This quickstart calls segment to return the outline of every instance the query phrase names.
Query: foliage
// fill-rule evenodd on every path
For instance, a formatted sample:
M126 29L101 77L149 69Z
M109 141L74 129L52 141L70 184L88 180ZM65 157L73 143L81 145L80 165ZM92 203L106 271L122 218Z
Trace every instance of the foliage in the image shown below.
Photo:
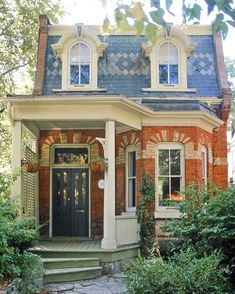
M233 59L226 57L225 60L225 66L227 74L228 80L229 85L232 91L232 103L230 111L230 114L228 122L228 127L231 128L232 135L234 135L235 131L235 87L234 83L235 75L235 59Z
M62 11L60 5L60 0L42 0L38 1L18 0L6 1L8 0L0 0L0 46L0 91L0 95L4 96L7 94L12 94L14 87L13 74L21 68L26 68L29 73L33 76L34 71L37 59L36 57L37 51L39 16L41 14L47 14L50 19L54 22L56 22L58 16L62 14Z
M40 267L39 260L37 256L27 251L27 249L33 245L37 236L37 232L34 226L34 221L31 219L19 218L16 202L9 197L9 186L14 178L16 176L0 174L0 278L16 279L21 293L36 293L35 287L33 283L34 279L40 274Z
M231 293L229 285L223 274L225 269L220 267L221 256L216 252L198 259L195 250L189 249L186 251L174 255L165 261L159 258L152 257L148 259L139 258L131 264L126 281L127 286L130 293L140 294L149 293L173 294L210 293Z
M165 229L173 236L181 237L180 238L182 242L181 248L187 248L192 245L202 256L205 252L209 254L216 250L220 250L223 254L225 260L230 260L234 257L235 241L235 190L231 188L226 191L222 191L214 188L207 191L199 191L196 186L192 186L186 189L185 201L182 201L179 208L182 215L180 219L167 223Z
M140 189L141 194L142 192L142 198L137 205L136 212L137 216L137 220L140 226L139 236L140 236L141 253L144 257L150 254L154 244L155 240L155 225L154 216L152 213L148 213L147 211L147 207L148 203L152 201L154 199L155 193L155 189L153 181L149 175L145 174L143 174L142 179L142 183Z
M172 6L177 1L169 0L162 1L156 0L149 0L151 8L149 13L145 12L144 1L136 0L132 1L131 5L127 5L124 1L117 1L117 6L114 13L115 15L115 22L119 29L124 30L128 29L129 25L134 22L134 25L138 34L145 34L148 38L153 44L156 40L156 36L155 32L159 25L165 26L167 25L166 16L166 12L175 17ZM222 31L223 37L225 38L227 34L229 25L235 28L235 11L232 0L225 1L205 0L204 3L207 7L207 11L208 17L215 14L214 27L214 33ZM182 22L185 23L195 20L200 20L202 8L199 4L194 1L189 1L181 0L182 14ZM102 25L103 32L108 33L111 27L111 23L107 16ZM104 4L108 1L101 0Z

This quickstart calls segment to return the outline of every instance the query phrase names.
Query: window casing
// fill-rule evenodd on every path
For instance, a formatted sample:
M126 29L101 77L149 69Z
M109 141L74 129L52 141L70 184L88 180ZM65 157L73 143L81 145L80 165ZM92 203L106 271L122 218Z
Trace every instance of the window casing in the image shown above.
M207 185L207 166L208 162L207 149L205 146L201 146L201 162L202 166L201 171L202 187L202 189L206 189Z
M178 143L166 143L157 145L157 157L156 161L157 161L156 167L157 169L156 173L157 177L156 184L157 182L157 207L174 207L181 199L179 192L184 186L184 149L182 145Z
M136 203L136 150L135 150L132 148L128 148L126 152L126 211L129 212L133 212L135 211Z
M69 81L70 85L78 86L82 86L89 85L90 83L90 53L90 49L86 44L82 43L78 43L74 45L73 46L70 51L70 68Z

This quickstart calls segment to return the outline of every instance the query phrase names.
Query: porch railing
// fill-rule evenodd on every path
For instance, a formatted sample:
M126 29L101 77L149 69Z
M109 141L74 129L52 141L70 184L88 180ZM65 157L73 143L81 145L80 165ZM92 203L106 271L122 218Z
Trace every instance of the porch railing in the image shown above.
M116 216L116 231L117 245L121 245L134 244L138 243L139 237L138 226L137 219L135 215L119 215L121 216Z

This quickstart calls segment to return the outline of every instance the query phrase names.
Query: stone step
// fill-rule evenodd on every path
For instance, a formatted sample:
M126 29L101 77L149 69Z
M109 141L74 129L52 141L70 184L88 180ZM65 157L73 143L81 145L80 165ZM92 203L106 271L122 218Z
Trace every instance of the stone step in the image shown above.
M101 276L102 267L86 267L82 268L74 268L54 269L49 269L45 270L43 277L43 282L44 284L60 282L78 281L79 280L94 278Z
M46 269L55 269L74 268L95 267L97 267L100 265L99 258L42 258L43 266Z

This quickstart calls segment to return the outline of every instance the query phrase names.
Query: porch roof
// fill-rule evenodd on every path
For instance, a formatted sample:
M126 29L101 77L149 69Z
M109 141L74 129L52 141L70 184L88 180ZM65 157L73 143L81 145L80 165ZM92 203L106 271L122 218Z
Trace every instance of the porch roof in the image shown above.
M9 106L9 114L12 121L26 121L34 122L37 128L41 129L50 128L104 128L105 121L110 120L116 121L116 126L126 126L141 130L142 126L147 125L164 126L197 126L211 133L216 128L223 124L223 121L219 119L210 107L198 100L186 99L182 100L174 99L156 99L147 101L143 99L129 99L123 96L88 96L84 97L68 96L64 97L60 96L18 96L14 97L10 97L5 100Z

